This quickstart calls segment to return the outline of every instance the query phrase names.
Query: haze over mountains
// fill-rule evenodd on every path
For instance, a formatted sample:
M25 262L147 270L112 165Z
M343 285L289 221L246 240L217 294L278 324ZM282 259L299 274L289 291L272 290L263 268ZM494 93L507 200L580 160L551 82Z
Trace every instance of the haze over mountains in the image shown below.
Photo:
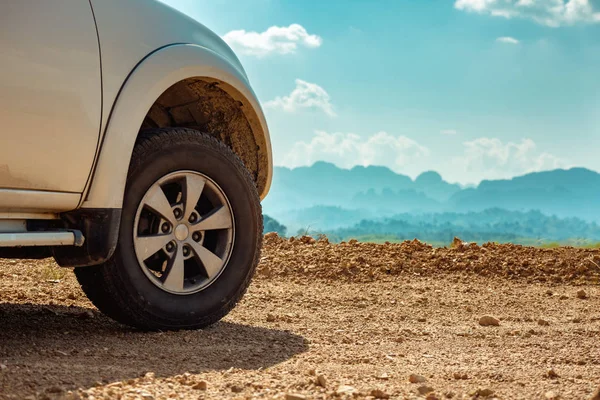
M477 187L467 188L446 182L437 172L425 172L413 180L407 176L397 174L387 168L372 166L366 167L358 166L349 170L324 162L318 162L311 166L292 169L276 166L271 192L263 204L264 212L287 226L292 234L303 228L326 231L349 227L366 220L399 219L402 213L404 220L413 215L452 213L460 214L487 211L485 215L490 216L489 209L524 212L535 210L546 216L555 216L559 218L575 217L581 219L582 224L600 221L600 208L597 204L600 197L600 174L583 168L532 173L508 180L482 181Z

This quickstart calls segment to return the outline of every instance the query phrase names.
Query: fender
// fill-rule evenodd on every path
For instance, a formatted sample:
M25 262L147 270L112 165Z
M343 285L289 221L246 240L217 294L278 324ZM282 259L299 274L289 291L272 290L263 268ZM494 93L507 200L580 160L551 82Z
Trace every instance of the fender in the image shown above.
M138 132L146 114L159 96L176 83L189 78L200 78L215 82L233 98L243 103L244 112L252 129L257 145L265 149L266 157L259 167L266 175L266 183L258 188L262 200L267 194L272 180L272 156L270 138L266 121L259 102L251 88L244 73L240 71L224 58L212 51L201 46L189 44L174 44L162 48L152 53L136 66L123 85L111 111L88 187L84 193L81 208L88 209L121 209L122 205L128 170Z

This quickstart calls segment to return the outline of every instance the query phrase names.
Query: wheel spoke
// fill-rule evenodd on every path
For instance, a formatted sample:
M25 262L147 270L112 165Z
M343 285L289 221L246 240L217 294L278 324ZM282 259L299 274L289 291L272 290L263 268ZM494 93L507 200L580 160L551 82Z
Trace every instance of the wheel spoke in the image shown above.
M223 260L206 248L192 240L188 241L188 243L192 248L195 254L201 261L205 269L209 279L217 275L221 269L223 264Z
M172 240L172 234L168 234L166 235L138 236L135 237L135 244L137 251L141 257L145 260L156 253L165 246L166 246L168 242Z
M178 247L174 256L170 261L170 268L166 272L166 278L163 283L164 288L172 291L181 292L184 288L184 262L183 249L181 245Z
M144 204L167 220L172 224L175 224L176 220L173 211L169 202L166 196L161 187L157 183L149 189L144 199Z
M197 224L193 225L193 229L196 231L214 230L223 229L230 229L232 226L232 220L230 212L228 206L221 206L220 208L216 209L212 212L202 218Z
M198 176L194 175L186 175L185 180L185 202L184 207L185 209L183 221L187 221L193 212L199 200L205 185L205 180Z

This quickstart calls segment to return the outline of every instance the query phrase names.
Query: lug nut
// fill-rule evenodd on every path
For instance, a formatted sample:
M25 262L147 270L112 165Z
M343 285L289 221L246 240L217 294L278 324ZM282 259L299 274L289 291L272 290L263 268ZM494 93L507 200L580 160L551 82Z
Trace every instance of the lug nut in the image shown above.
M176 218L180 218L182 213L181 214L181 210L178 208L177 207L174 211L174 215Z
M197 242L200 241L201 237L200 233L196 232L194 232L192 236L192 239Z
M167 233L168 232L170 228L169 224L165 222L165 223L162 224L161 229L163 233Z
M169 242L166 246L166 250L169 252L173 251L174 247L174 246L173 242Z
M197 219L197 217L195 213L192 213L189 218L189 222L191 223L195 223Z
M187 246L183 248L183 254L184 256L188 256L190 253L190 251L188 247Z

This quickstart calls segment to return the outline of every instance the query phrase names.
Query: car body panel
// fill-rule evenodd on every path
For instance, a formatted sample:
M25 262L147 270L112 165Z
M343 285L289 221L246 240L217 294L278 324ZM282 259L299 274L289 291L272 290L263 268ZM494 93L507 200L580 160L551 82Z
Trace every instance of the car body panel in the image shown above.
M132 73L120 92L111 114L90 188L83 204L84 208L121 208L122 201L130 159L141 122L156 99L173 84L191 77L205 78L218 83L220 87L235 99L244 104L244 112L254 132L257 132L257 144L263 148L268 157L269 179L272 174L271 167L271 151L266 121L257 99L247 82L245 75L227 60L211 50L197 45L178 44L164 47L146 58ZM262 191L265 196L268 191L268 185Z
M84 190L97 148L101 117L101 78L98 40L92 11L88 0L4 0L0 4L0 112L2 124L0 154L0 189L20 189L19 196L1 196L0 211L21 210L24 203L33 204L36 199L47 198L34 207L39 209L47 205L53 210L77 206L77 202L59 200L52 206L52 199L58 199L52 192L76 193L65 197L74 198Z
M156 99L172 85L184 79L196 77L211 79L226 84L222 87L233 97L245 104L245 113L254 130L258 145L266 152L264 167L267 171L267 184L261 190L262 198L268 193L272 172L271 148L268 129L260 104L251 88L244 70L234 53L220 37L198 22L159 2L144 0L92 0L100 42L103 72L103 97L104 107L102 137L95 164L81 205L86 208L117 208L121 206L129 162L137 134L146 114Z

